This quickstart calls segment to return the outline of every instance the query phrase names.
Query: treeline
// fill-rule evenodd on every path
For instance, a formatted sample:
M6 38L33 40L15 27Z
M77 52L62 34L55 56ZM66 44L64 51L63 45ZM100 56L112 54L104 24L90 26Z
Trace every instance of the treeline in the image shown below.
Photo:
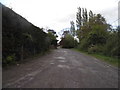
M35 55L39 53L42 53L48 50L49 50L50 47L52 43L50 43L56 40L56 38L52 39L51 36L55 38L54 34L50 35L49 35L43 31L43 28L40 28L27 21L26 19L16 13L12 10L8 8L3 5L2 6L2 60L3 66L7 64L13 63L17 61L25 59L31 56Z
M62 48L73 48L77 47L78 43L78 41L74 38L76 35L75 26L73 21L70 22L71 25L70 30L67 30L63 31L63 33L61 39L60 44Z
M69 32L72 32L76 35L74 35L71 33L69 33L72 37L77 36L77 37L79 40L79 44L77 44L77 48L80 50L85 51L89 53L96 53L103 54L107 56L117 57L120 58L120 51L119 53L120 49L120 27L117 27L117 29L113 29L111 25L107 23L104 17L100 14L94 14L91 10L89 11L85 8L80 8L79 6L78 11L76 14L76 23L77 29L76 31L73 27L74 25L72 24Z

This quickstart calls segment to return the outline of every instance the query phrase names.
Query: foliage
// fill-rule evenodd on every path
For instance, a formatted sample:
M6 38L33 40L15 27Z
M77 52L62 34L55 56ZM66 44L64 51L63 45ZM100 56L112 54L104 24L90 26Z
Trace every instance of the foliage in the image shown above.
M117 31L113 31L115 32L111 32L105 46L105 52L103 52L107 55L112 56L116 56L120 58L120 51L119 53L120 49L119 40L120 39L119 35Z
M71 25L70 30L70 34L74 37L76 35L75 30L75 26L73 21L70 22Z
M72 49L74 50L85 54L90 56L94 56L96 58L100 60L102 60L110 64L115 66L120 67L119 65L120 61L118 58L114 57L107 56L100 53L90 53L76 49Z
M77 35L79 39L80 43L78 46L79 49L85 51L87 51L89 53L99 53L110 56L114 57L118 57L119 59L120 55L120 45L119 47L120 41L120 29L119 26L116 30L112 31L107 31L109 30L113 30L109 27L111 26L107 24L105 18L100 14L92 14L94 13L90 10L89 14L89 18L88 20L88 15L84 12L88 12L87 11L86 9L82 9L83 12L81 12L81 8L78 9L76 20L77 18L77 25L79 24L80 27L77 31ZM78 24L78 21L81 22L79 23ZM81 14L82 16L82 17L80 16Z
M4 64L14 64L15 62L15 54L7 56L5 60L3 60Z
M50 44L54 46L56 49L57 45L57 41L56 36L54 33L48 32L48 36L50 39Z
M62 47L65 48L72 48L76 46L77 45L77 41L75 40L74 39L70 34L67 34L62 40L63 44L62 42Z
M24 18L21 16L17 14L12 10L8 8L3 5L2 6L2 19L3 17L2 22L2 54L3 64L7 64L18 60L22 60L29 57L30 56L40 53L42 53L48 50L50 45L50 38L48 34L44 32L43 33L43 28L40 28L35 26L29 22Z
M100 45L96 45L88 48L88 53L103 53L104 49L104 46Z
M87 51L89 46L89 42L88 39L84 38L86 39L81 40L81 41L78 46L79 51L80 50Z
M76 17L77 29L80 29L82 23L80 22L82 22L82 18L81 13L82 12L80 7L79 6L78 11L76 15Z

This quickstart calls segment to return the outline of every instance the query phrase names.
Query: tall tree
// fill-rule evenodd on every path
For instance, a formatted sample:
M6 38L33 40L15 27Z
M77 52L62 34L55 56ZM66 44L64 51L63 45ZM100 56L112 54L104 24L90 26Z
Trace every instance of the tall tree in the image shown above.
M83 26L87 23L88 19L87 9L86 8L82 8L82 26Z
M92 11L90 9L89 16L89 21L91 21L94 15Z
M71 23L70 32L73 37L75 36L75 26L73 20L72 22L71 20L70 25Z
M50 38L50 42L52 46L53 45L56 49L57 47L57 41L59 40L55 39L58 37L55 31L50 29L48 31L48 37Z
M87 23L88 19L87 9L85 8L84 16L85 20L85 23Z
M84 26L85 20L85 11L83 7L82 9L82 26Z
M78 11L76 15L76 20L77 26L77 30L79 30L81 26L82 19L81 12L81 8L79 6Z

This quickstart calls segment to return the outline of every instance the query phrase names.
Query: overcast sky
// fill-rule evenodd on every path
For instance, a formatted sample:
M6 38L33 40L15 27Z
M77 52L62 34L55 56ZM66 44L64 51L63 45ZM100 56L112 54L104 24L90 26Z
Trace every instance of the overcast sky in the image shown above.
M0 0L0 2L1 2L8 7L12 8L14 11L21 15L29 21L35 25L39 27L54 29L57 32L65 28L69 28L70 26L70 21L76 21L76 16L77 8L79 7L83 8L87 8L88 10L92 10L95 14L99 13L103 15L106 19L108 23L113 24L111 25L116 26L118 25L118 21L116 21L118 18L118 1L120 0Z

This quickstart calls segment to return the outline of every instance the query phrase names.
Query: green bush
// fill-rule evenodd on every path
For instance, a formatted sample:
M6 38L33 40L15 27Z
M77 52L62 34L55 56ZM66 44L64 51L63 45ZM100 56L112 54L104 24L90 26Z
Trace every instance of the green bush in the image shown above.
M111 33L110 33L109 37L104 48L104 54L110 56L119 56L119 53L120 47L118 43L118 38L119 40L117 32L113 32Z
M16 13L12 10L8 8L3 5L2 6L2 19L3 17L2 26L2 42L3 40L2 45L2 63L4 64L8 64L13 62L14 64L14 61L18 61L23 59L31 57L33 55L37 54L42 53L48 50L50 45L50 38L48 34L43 31L43 28L40 28L27 21L26 19Z
M77 41L75 40L74 39L69 33L68 36L67 34L63 40L63 42L62 47L65 48L75 48L73 47L77 46Z
M88 48L88 53L103 53L104 49L104 47L100 45L94 45L96 46L92 46Z
M3 65L12 64L16 63L15 62L15 54L13 54L8 56L7 56L5 60L3 60Z
M88 49L89 44L88 39L84 38L86 39L81 40L80 44L78 46L79 51L80 50L87 51Z
M77 47L78 45L78 41L76 40L74 40L74 47Z

